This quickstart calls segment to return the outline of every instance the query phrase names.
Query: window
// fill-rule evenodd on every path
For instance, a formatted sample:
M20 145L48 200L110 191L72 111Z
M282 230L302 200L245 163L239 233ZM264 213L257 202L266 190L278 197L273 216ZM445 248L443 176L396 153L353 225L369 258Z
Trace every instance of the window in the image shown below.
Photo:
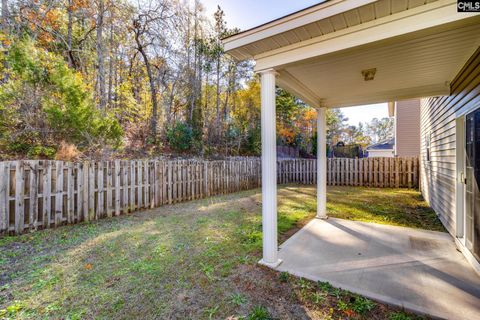
M431 134L432 133L428 132L425 137L426 153L426 161L429 162L431 161Z

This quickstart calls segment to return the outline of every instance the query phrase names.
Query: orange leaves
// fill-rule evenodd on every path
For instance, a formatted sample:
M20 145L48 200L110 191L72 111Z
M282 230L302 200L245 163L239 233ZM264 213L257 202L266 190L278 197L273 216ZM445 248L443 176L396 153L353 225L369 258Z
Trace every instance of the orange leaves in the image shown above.
M51 34L45 32L41 32L38 36L38 41L40 45L44 46L50 43L55 40Z
M313 108L309 108L304 112L303 117L305 121L312 121L317 119L317 113Z
M84 9L89 7L89 1L87 0L73 0L70 7L71 10L74 11L81 9Z
M351 318L357 314L352 310L350 309L346 310L343 311L346 316L350 318Z
M293 128L288 128L281 125L279 125L278 128L277 127L279 137L283 140L288 144L293 143L296 134Z
M84 266L86 270L92 270L93 269L93 265L89 263L86 263L88 264L84 264L86 265Z
M62 19L63 14L60 8L49 8L44 5L41 5L35 8L27 7L22 8L21 16L25 19L28 26L32 31L37 32L38 36L38 42L44 46L50 43L55 40L53 34L61 28L63 22Z
M61 13L59 9L52 9L50 10L45 12L45 17L43 23L49 26L55 30L58 30L60 27L60 22Z
M3 47L9 47L12 43L11 38L2 32L0 32L0 41Z

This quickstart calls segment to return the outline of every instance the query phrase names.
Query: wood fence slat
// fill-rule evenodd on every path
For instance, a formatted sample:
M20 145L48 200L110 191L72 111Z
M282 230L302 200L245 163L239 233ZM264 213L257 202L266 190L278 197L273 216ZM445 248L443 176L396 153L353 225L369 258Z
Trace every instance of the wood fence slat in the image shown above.
M84 162L83 165L83 221L89 221L90 215L90 202L89 198L90 198L89 194L90 182L89 178L90 168L90 163L88 162Z
M0 234L4 234L8 232L9 222L9 217L7 208L9 201L9 195L7 191L10 183L9 179L10 173L9 162L0 162Z
M76 170L76 179L77 177L76 184L76 222L79 222L83 220L83 215L84 193L83 188L84 190L84 181L83 164L81 163L77 163L75 164Z
M66 163L67 171L67 200L66 198L67 204L66 202L67 210L67 223L70 224L74 223L74 209L75 211L74 202L74 180L75 182L73 163L68 162L70 163Z
M89 202L88 219L90 220L94 220L98 219L98 217L95 202L96 187L95 183L97 175L95 174L96 170L97 163L95 162L91 162L89 167L88 176L89 181L88 194L88 204Z
M115 198L114 203L114 210L115 216L119 216L121 212L121 176L120 161L115 159L114 164L114 168L113 173Z
M15 233L19 234L19 233L23 232L24 226L24 199L25 169L23 161L17 161L15 168L15 225L14 223L15 229Z
M36 230L38 225L38 167L39 169L38 161L33 161L29 163L29 194L29 227L30 231Z
M128 183L129 169L128 162L126 161L121 161L121 165L122 177L123 177L122 182L123 193L122 204L122 208L123 214L125 214L129 212L129 192Z
M42 222L43 228L49 228L51 225L51 195L52 187L51 182L52 170L51 161L44 161L43 180L43 215ZM7 208L8 210L8 205Z
M106 193L105 191L106 197L105 201L106 205L106 210L107 217L112 217L114 212L113 195L113 172L112 163L111 161L107 161L106 163L105 161L105 168L106 180L105 178L106 186Z
M56 188L55 199L55 225L56 227L61 224L62 220L63 210L63 184L64 180L63 167L63 162L61 161L57 161L56 164L56 177L55 184Z

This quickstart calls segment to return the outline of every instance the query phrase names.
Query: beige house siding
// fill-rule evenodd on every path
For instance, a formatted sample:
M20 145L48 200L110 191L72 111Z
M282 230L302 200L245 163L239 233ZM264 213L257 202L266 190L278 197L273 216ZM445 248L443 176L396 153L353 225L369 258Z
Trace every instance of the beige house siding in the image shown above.
M450 233L455 236L456 226L455 196L456 188L456 118L467 111L480 106L480 50L477 50L451 84L451 96L422 99L421 104L421 168L422 190L425 198L436 212ZM427 140L430 135L430 161L427 161Z
M401 157L406 157L419 156L420 152L420 100L418 99L412 100L398 101L395 105L395 155Z

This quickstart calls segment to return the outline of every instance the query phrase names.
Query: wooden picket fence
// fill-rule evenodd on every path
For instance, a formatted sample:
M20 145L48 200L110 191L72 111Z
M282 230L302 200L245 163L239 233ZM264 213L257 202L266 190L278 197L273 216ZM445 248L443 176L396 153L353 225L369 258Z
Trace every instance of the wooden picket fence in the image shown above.
M419 185L419 161L417 157L404 157L402 158L367 158L359 159L337 158L327 159L327 185L336 186L357 186L387 188L417 188ZM295 183L308 184L316 184L316 159L294 159L292 160L282 160L278 161L277 168L278 175L277 180L279 184Z
M261 186L261 162L259 158L245 158L222 161L172 160L149 160L88 162L76 163L57 161L10 161L0 162L0 234L19 234L24 232L116 216L143 209L159 207L159 206L251 189ZM347 185L381 187L418 187L418 158L405 158L375 159L328 159L328 185ZM316 184L316 161L312 159L298 159L296 160L278 160L278 183L293 183Z

